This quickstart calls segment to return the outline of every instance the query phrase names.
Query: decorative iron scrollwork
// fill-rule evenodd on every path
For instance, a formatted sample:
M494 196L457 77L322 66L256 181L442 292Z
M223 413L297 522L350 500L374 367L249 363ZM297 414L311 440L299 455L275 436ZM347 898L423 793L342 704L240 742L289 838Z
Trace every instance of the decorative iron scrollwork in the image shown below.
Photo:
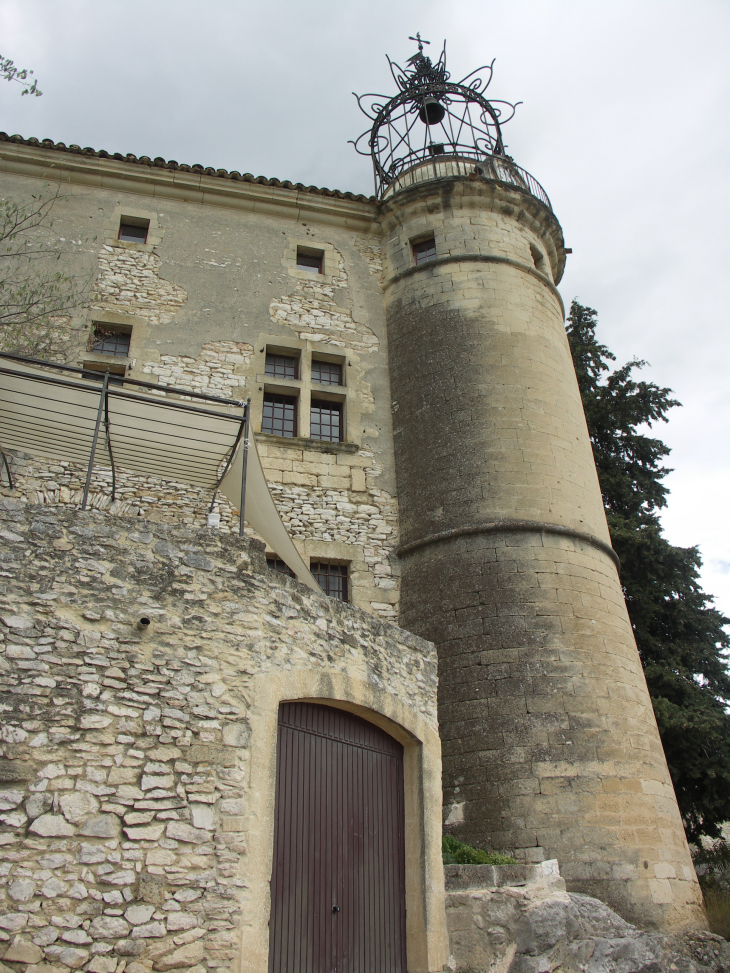
M430 44L418 35L412 38L418 45L418 52L408 59L405 69L385 55L399 93L392 97L374 93L355 95L360 109L372 122L371 126L351 143L360 154L371 156L374 169L376 197L380 198L427 176L415 178L413 172L404 180L404 174L426 163L439 166L437 174L474 174L496 179L527 190L549 206L549 201L542 187L506 154L501 127L513 117L518 103L487 99L484 94L492 81L494 61L471 72L458 82L452 82L446 64L446 43L436 64L424 53L424 44Z

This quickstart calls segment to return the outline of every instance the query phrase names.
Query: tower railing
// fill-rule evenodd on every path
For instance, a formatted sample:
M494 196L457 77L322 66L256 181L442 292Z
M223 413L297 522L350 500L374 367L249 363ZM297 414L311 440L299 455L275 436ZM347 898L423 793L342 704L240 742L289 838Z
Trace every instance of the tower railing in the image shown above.
M403 165L398 167L381 193L381 199L390 198L396 193L417 184L436 179L458 176L483 178L522 189L538 200L552 212L552 207L547 193L537 180L528 172L513 162L508 156L486 155L476 151L472 154L461 150L456 154L424 152L422 160L413 165L413 156L403 160Z

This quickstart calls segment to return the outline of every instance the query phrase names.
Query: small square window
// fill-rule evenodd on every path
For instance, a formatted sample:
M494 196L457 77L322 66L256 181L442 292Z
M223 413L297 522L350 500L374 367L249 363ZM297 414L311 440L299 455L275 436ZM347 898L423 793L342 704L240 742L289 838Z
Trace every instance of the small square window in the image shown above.
M434 236L430 238L416 243L412 245L413 260L415 264L420 264L431 260L436 257L436 249Z
M271 352L267 352L265 363L265 374L271 376L288 379L296 380L299 376L299 361L298 357L284 355Z
M141 244L146 244L149 227L149 220L145 220L133 218L122 217L118 237L119 241Z
M281 559L274 555L266 558L268 568L270 569L291 577L296 577L294 573L288 565Z
M97 353L112 355L118 357L129 357L131 330L122 330L113 326L95 325L93 334L91 350Z
M269 393L264 394L261 432L288 438L294 438L297 434L297 398Z
M313 439L332 442L342 442L342 404L328 401L320 401L312 399L311 403L310 424L310 437Z
M319 384L340 386L343 384L342 379L342 374L343 370L341 364L322 361L312 359L311 381Z
M323 260L324 252L306 248L297 247L297 269L303 270L309 272L323 274Z
M348 601L348 570L347 565L320 562L310 564L310 572L323 590L329 596L344 601Z

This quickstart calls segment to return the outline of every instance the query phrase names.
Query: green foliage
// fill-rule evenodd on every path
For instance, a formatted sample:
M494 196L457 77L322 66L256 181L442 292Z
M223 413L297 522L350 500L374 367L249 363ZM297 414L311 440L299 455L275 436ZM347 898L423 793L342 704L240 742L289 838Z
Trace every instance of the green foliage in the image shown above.
M692 856L703 893L705 906L711 931L728 939L730 938L730 846L723 838L713 842L704 841L693 849Z
M476 848L463 843L453 836L445 834L442 838L442 849L444 864L474 864L505 865L516 864L516 859L494 852L487 852L482 849Z
M89 283L58 269L61 253L48 243L53 225L53 209L59 198L58 192L45 191L23 203L8 199L0 199L0 351L51 358L62 357L72 337L68 326L70 321L68 312L83 303L86 297Z
M726 700L730 699L730 682L725 655L730 645L730 638L724 628L730 621L712 606L712 599L702 590L699 579L700 557L697 547L675 548L663 537L658 513L666 504L667 489L662 481L670 471L662 464L670 449L644 432L658 421L666 421L667 412L677 404L669 389L635 379L633 373L646 363L634 359L612 372L609 363L616 358L596 340L597 312L574 301L569 315L567 332L585 411L613 546L621 561L621 582L688 839L695 842L702 834L717 838L722 823L730 817L730 717L726 712Z
M704 841L695 846L692 851L692 857L700 884L704 890L730 891L730 846L723 837L715 841Z
M44 94L37 88L37 80L33 77L34 71L26 69L20 69L15 66L13 61L0 55L0 79L4 79L10 81L15 81L23 85L24 89L21 94L24 95L30 94L38 97Z

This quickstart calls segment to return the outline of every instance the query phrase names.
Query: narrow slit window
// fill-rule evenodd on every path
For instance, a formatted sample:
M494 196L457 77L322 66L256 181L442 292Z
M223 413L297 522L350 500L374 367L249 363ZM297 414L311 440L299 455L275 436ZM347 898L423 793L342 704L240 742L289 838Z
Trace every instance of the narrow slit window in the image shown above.
M288 438L294 438L297 434L297 398L293 397L266 393L264 396L261 432Z
M347 565L319 562L310 564L310 572L323 590L329 596L344 601L348 601L348 569Z
M412 244L413 260L416 265L432 260L436 257L436 249L434 236L430 238L416 243Z
M311 378L312 382L325 385L343 386L342 377L343 371L342 364L322 361L314 359L312 363Z
M122 217L118 237L121 242L128 242L142 244L146 244L149 228L149 220L139 220Z
M310 437L313 439L332 442L342 442L342 404L328 401L311 400L310 427Z
M295 356L287 356L282 354L267 352L265 363L265 374L270 376L296 380L299 376L299 359Z
M91 350L96 353L121 357L129 357L131 331L123 331L111 326L95 325L94 330Z
M297 268L308 272L320 274L323 274L323 251L309 250L297 248Z

